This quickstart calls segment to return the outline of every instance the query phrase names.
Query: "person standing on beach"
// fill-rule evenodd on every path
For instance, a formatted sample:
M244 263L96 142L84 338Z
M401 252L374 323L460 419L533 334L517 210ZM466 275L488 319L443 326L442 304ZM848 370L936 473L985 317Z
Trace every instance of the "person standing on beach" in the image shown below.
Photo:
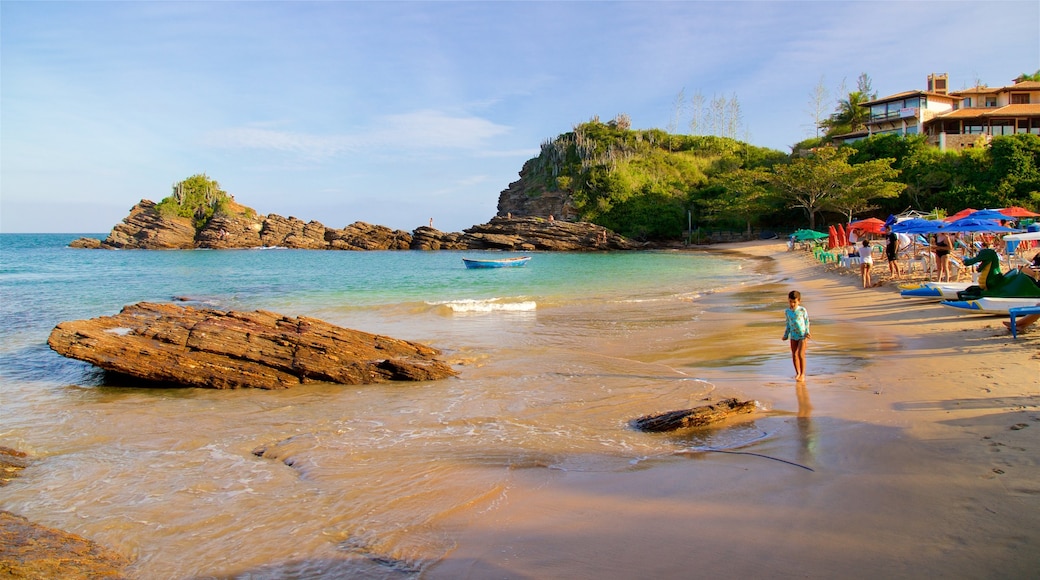
M786 328L782 340L789 341L793 365L796 373L795 380L804 380L805 374L807 340L811 337L807 310L800 304L801 296L799 291L792 290L788 295L789 306L785 311Z
M895 232L889 231L888 240L886 247L886 255L889 267L889 272L893 277L898 279L901 274L898 263L899 239Z
M863 288L868 288L872 286L871 274L870 270L873 263L872 254L872 248L868 239L864 239L862 242L862 246L858 249L858 253L861 260L861 276Z

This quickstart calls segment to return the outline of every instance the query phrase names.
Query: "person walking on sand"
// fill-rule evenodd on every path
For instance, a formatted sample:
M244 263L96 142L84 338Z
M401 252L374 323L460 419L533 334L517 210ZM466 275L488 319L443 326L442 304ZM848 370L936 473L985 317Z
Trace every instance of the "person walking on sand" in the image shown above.
M858 250L858 254L861 260L861 270L862 288L868 288L872 286L871 273L871 267L873 263L872 254L872 249L869 240L864 239L861 246Z
M806 343L811 337L807 310L800 304L801 296L799 291L793 290L788 293L788 308L784 310L786 326L782 340L789 341L794 369L796 373L795 379L801 381L805 378L806 355Z

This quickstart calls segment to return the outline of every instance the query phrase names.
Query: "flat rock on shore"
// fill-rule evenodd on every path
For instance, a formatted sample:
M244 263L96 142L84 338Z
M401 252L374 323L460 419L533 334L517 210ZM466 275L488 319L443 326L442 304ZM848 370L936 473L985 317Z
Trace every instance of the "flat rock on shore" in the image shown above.
M151 382L222 389L250 387L266 389L278 389L311 382L327 382L352 385L396 381L418 381L435 380L456 375L456 371L437 359L438 350L421 344L339 327L317 319L305 317L292 318L267 311L243 312L196 308L174 304L140 303L123 308L119 315L59 323L52 331L47 344L59 354L91 363L103 369Z

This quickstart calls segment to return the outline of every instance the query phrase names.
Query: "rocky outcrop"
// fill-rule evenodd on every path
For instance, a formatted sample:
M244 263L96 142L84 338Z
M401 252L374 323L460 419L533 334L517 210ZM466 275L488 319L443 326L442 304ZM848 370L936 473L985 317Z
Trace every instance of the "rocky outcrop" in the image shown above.
M0 511L0 577L7 578L46 579L50 578L77 579L125 578L124 571L130 563L129 559L99 544L76 535L30 522L25 518L6 511Z
M82 237L69 244L75 248L135 249L188 249L192 248L235 249L270 247L364 251L371 250L461 250L490 249L524 251L578 251L639 249L643 246L594 224L518 214L494 217L489 223L474 226L462 232L444 232L424 225L411 233L358 221L341 229L329 228L317 221L305 221L291 216L287 218L276 214L262 215L247 207L232 203L230 211L215 216L196 232L189 218L163 216L154 202L143 200L132 208L129 216L116 226L104 241Z
M571 195L565 191L549 190L535 182L529 177L538 161L536 158L526 161L519 174L520 179L509 184L507 188L500 193L497 207L499 216L526 217L541 217L546 218L551 215L557 219L567 221L576 219L578 213L572 204Z
M721 400L714 404L704 405L690 409L678 410L660 414L641 417L630 422L632 427L646 432L660 432L695 427L705 426L722 421L733 415L752 413L755 409L755 401L740 401L734 398L730 398Z
M102 244L103 247L114 248L165 249L187 249L195 247L195 229L190 219L176 216L164 216L156 208L156 204L149 200L143 200L131 209L130 213L120 224L116 225Z
M425 226L421 226L414 231L412 235L412 242L410 248L414 250L462 250L469 248L462 243L463 234L455 232L443 232L434 228Z
M118 315L61 323L52 330L47 344L59 354L91 363L103 369L154 383L223 389L244 388L279 389L310 382L327 382L352 385L393 381L421 381L445 378L456 374L448 365L438 360L439 351L421 344L334 326L321 320L305 317L292 318L266 311L244 312L201 309L175 304L138 303L124 308Z
M373 225L358 221L341 230L327 230L325 235L329 249L358 250L405 250L410 249L413 239L412 235L401 230L393 230L385 226Z
M598 250L630 250L639 247L635 242L597 225L585 222L568 222L560 220L551 220L535 217L504 217L498 216L486 224L475 226L464 231L462 242L467 249L491 249L521 251L575 251Z

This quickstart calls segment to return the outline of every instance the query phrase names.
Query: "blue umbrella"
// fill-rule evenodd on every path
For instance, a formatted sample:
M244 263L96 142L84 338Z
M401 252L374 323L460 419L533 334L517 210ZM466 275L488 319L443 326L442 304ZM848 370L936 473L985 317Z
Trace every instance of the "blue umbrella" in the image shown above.
M978 233L982 232L987 233L1012 232L1019 231L1012 228L1001 226L998 221L989 219L977 219L971 216L954 221L942 228L942 231L958 233Z
M914 218L891 225L891 231L896 233L915 234L928 234L935 233L943 229L945 224L941 222L934 221L921 218Z
M973 212L964 218L961 219L965 219L968 218L982 220L1006 220L1010 219L1008 216L997 210L993 209L984 209Z

